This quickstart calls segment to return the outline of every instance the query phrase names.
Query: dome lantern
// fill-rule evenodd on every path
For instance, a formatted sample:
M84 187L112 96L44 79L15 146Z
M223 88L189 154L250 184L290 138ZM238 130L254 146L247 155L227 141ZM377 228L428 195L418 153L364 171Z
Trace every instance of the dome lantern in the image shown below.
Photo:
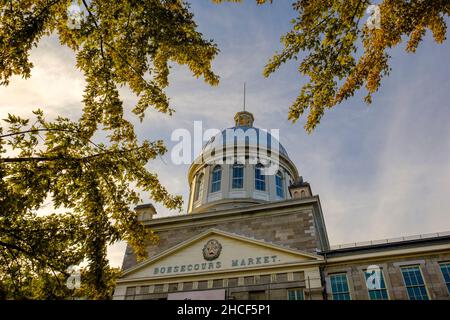
M237 113L236 114L234 118L235 122L235 127L253 127L254 119L254 118L253 114L247 111L241 111Z

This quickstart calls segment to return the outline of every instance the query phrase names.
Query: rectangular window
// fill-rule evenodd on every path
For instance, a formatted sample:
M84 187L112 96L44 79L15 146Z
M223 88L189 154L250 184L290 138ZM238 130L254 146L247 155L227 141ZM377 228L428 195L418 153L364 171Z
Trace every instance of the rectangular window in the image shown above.
M265 300L267 299L266 294L267 293L263 290L259 291L250 291L248 295L250 301L251 300Z
M450 293L450 262L445 262L447 263L441 263L440 266L441 271L443 275L444 279L445 282L449 293Z
M283 198L284 197L283 182L283 178L281 172L278 172L275 177L276 183L276 193L279 198Z
M256 179L255 182L255 189L261 191L265 191L265 181L262 179Z
M255 171L255 189L260 191L264 191L266 190L265 181L265 175L262 174L262 166L258 165L257 164Z
M254 281L254 276L247 276L249 277L244 277L244 285L254 285L255 279Z
M183 291L188 291L193 289L193 282L184 282L183 285Z
M290 300L304 300L304 296L303 291L302 289L289 289L287 292L287 299Z
M228 287L234 287L238 286L238 278L229 278L228 281Z
M213 288L219 288L223 287L223 279L217 279L213 280Z
M216 166L213 171L212 174L211 187L211 191L212 193L220 191L221 187L221 177L222 171L220 167L221 166Z
M233 170L232 175L232 188L235 189L239 189L243 188L244 174L244 169L243 165L234 165L232 169Z
M368 289L368 292L370 300L387 300L389 299L382 270L374 271L376 270L370 271L365 270L364 273L366 281L366 285Z
M136 287L127 287L126 290L125 296L125 300L134 300L136 295Z
M332 293L333 300L351 300L350 292L347 279L347 275L343 273L344 274L335 274L330 276L331 285Z
M218 181L214 181L211 186L211 191L212 193L220 191L220 180Z
M410 300L429 300L428 294L425 285L421 271L419 266L409 266L401 268L404 281L407 290L408 296Z
M205 281L198 281L198 285L197 288L200 289L207 289L208 285L208 281L204 280Z

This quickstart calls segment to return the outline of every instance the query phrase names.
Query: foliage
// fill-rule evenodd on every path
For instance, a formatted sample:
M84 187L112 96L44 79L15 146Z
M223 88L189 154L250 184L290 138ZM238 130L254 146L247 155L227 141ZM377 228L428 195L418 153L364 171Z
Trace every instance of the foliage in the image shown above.
M427 29L431 31L436 42L441 44L446 38L446 17L450 16L450 1L446 0L382 0L378 1L360 0L295 0L292 8L299 14L292 22L292 29L280 39L284 48L271 58L263 71L266 77L280 68L285 62L301 60L297 70L310 79L302 86L298 96L291 106L288 118L295 122L309 109L305 128L309 133L317 126L326 109L332 108L343 101L354 95L356 91L364 87L368 91L364 101L371 103L373 93L379 89L382 77L389 74L389 50L407 39L406 52L415 52ZM373 3L379 6L381 21L380 27L370 28L365 24L370 15L366 15L368 7ZM259 4L267 3L267 0L255 0ZM213 0L220 3L225 0ZM235 2L240 0L229 0Z
M107 298L111 293L112 282L117 272L110 268L106 256L107 245L125 239L141 259L146 256L145 243L158 240L156 235L145 229L130 206L141 201L133 186L149 193L152 199L174 209L181 209L182 201L179 196L173 196L159 183L158 176L145 167L148 162L167 151L162 141L139 143L132 124L124 116L124 108L119 92L119 87L126 86L139 98L132 112L142 120L149 106L169 115L173 111L163 90L168 84L169 64L173 62L187 66L195 77L203 77L208 84L216 85L219 79L211 70L211 61L219 51L211 40L205 40L199 32L187 5L177 0L128 0L106 1L94 0L77 2L84 16L79 25L73 26L68 10L72 3L68 0L0 0L0 83L7 86L14 75L29 78L33 66L29 59L30 50L45 36L56 33L62 45L68 47L76 53L77 68L83 73L86 81L83 99L83 114L77 122L60 116L54 121L46 120L42 111L35 111L35 119L25 119L9 114L0 127L0 257L3 261L0 265L0 294L5 298L61 298L67 295L63 279L68 278L67 270L69 266L84 263L82 294L89 298ZM109 135L104 143L94 142L101 130ZM54 213L43 215L38 212L53 210L45 202L54 207Z
M369 28L366 24L365 14L370 2L366 0L299 0L292 5L299 15L293 22L293 29L282 37L283 49L281 53L275 54L263 72L267 76L278 69L280 65L303 54L299 68L299 72L309 77L309 81L301 89L299 95L290 108L289 119L295 121L309 108L309 113L305 128L309 133L317 126L326 108L331 108L354 95L356 91L363 87L368 91L364 101L371 103L373 93L379 89L382 77L390 72L389 62L390 56L388 50L400 44L405 37L408 39L406 48L407 52L415 52L427 29L432 31L436 43L441 43L445 40L446 28L444 17L450 15L450 2L446 0L424 0L420 1L398 0L382 0L379 5L381 21L379 28ZM362 54L357 53L362 42Z

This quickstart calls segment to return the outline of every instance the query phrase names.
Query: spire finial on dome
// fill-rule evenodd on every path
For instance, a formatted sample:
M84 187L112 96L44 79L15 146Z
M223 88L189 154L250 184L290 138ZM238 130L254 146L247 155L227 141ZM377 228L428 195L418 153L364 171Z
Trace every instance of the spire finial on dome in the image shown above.
M253 114L247 111L246 110L246 84L244 81L244 89L243 94L244 92L243 99L243 111L237 112L234 118L235 122L235 127L251 127L253 126L254 118Z
M243 102L243 110L245 113L246 101L246 84L244 81L244 94L243 99L244 97Z

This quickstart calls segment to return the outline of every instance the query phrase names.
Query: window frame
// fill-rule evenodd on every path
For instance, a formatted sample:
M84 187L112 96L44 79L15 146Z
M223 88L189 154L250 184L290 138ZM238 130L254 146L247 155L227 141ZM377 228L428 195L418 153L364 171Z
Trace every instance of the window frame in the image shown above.
M401 272L404 286L405 286L406 291L408 298L408 300L414 301L421 300L425 301L427 300L431 300L431 299L422 270L420 265L416 264L412 264L414 265L405 265L400 267ZM407 286L406 281L404 273L404 269L412 268L416 268L414 267L418 268L420 276L421 276L423 284L421 285L417 285ZM426 295L427 295L427 299L411 299L411 297L409 293L408 288L415 288L417 287L424 287Z
M250 290L252 291L248 291L248 295L250 300L255 300L255 298L254 296L257 296L259 298L258 295L264 295L264 299L256 299L257 300L266 300L267 298L267 294L268 294L266 290ZM250 297L251 296L253 297Z
M125 292L125 299L123 300L136 300L137 290L138 287L136 286L129 286L131 287L126 287ZM133 292L130 292L131 291Z
M245 166L242 164L235 164L232 166L231 179L231 189L235 190L239 190L244 188L245 176ZM240 176L235 176L235 169L241 169L242 173L242 175ZM235 181L240 181L240 186L236 187L235 186Z
M337 272L339 273L334 273L329 275L330 282L331 294L332 300L340 301L351 300L352 300L352 297L350 285L347 273L345 272ZM333 292L333 282L332 278L337 276L345 276L346 283L348 291L345 291ZM348 295L348 298L350 299L335 299L335 295Z
M284 197L284 179L283 175L281 171L277 171L276 175L275 176L275 192L277 197L283 199ZM282 194L279 194L279 190L280 192ZM279 181L279 185L278 183Z
M256 191L265 192L266 192L267 188L266 183L266 176L260 174L261 170L261 168L265 168L264 167L262 164L258 163L255 167L254 173L255 173L254 179L254 183L255 189ZM263 186L263 189L259 189L258 187L258 183ZM257 173L257 172L259 172L258 176Z
M221 192L222 172L222 168L220 165L216 165L213 169L211 175L211 187L210 189L211 193ZM216 176L216 172L218 172L218 176L217 180L215 180ZM218 186L217 188L216 190L216 186Z
M363 270L363 273L366 286L369 299L370 300L390 300L390 298L389 291L386 284L386 281L383 270L384 269L380 268L380 272L382 280L383 285L384 283L384 288L376 289L369 289L367 286L367 269ZM370 293L373 292L379 292L384 290L386 293L386 299L377 299L379 298L374 299L372 298Z
M287 290L287 300L292 301L301 301L305 300L304 291L304 289L302 288L290 288L288 289ZM290 299L290 293L294 291L295 299ZM300 291L301 299L298 298L298 294Z
M439 269L440 269L444 284L445 284L447 288L447 292L450 296L450 280L448 283L447 281L442 268L443 265L446 265L447 271L448 269L449 277L450 279L450 261L442 261L444 262L439 262Z

